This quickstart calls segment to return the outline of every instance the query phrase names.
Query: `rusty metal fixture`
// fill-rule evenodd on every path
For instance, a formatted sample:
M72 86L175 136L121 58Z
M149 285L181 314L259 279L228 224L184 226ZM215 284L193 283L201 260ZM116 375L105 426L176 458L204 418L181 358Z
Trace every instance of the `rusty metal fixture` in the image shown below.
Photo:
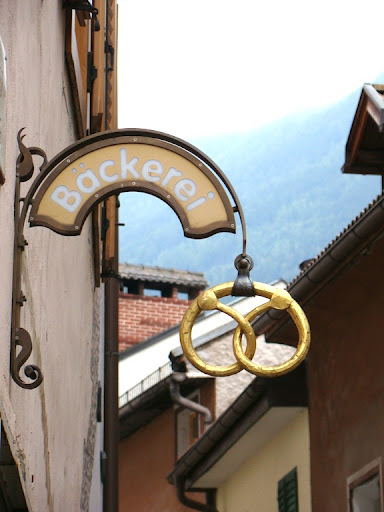
M253 282L253 287L256 294L269 299L266 303L262 304L251 311L245 317L232 308L222 303L217 299L230 295L234 285L231 281L214 287L206 291L193 301L183 318L180 327L180 340L185 355L193 365L202 372L212 376L226 376L235 374L244 369L255 375L265 377L276 377L292 371L305 359L310 343L310 330L308 321L303 311L300 307L287 292L262 283ZM252 359L256 351L256 338L251 323L255 318L269 309L286 310L293 320L299 333L299 342L295 353L287 362L271 367L255 364ZM229 315L239 324L235 330L233 337L233 350L237 362L227 366L214 366L203 361L196 352L192 343L191 332L195 321L202 311L216 309ZM247 341L247 346L244 353L241 341L243 333Z
M242 254L237 256L234 262L235 267L238 271L238 275L234 283L231 294L233 296L254 296L255 292L250 275L250 270L252 270L254 264L253 260L248 254Z
M97 17L99 10L88 1L90 0L63 0L62 5L62 9L68 9L75 10L78 14L81 13L81 17L79 19L81 26L85 26L84 17L89 19L92 14L93 24L95 32L100 31L100 23Z
M11 349L10 360L10 369L13 380L20 386L26 389L33 389L40 385L43 379L43 375L40 369L35 365L26 365L24 368L24 374L30 381L25 382L20 376L20 371L30 356L32 351L32 342L29 333L24 329L20 327L20 310L24 303L27 299L24 295L21 289L21 276L22 254L26 245L28 245L23 233L25 220L28 207L31 203L31 196L29 193L26 198L20 198L20 183L28 181L33 176L34 170L33 155L37 155L43 158L43 163L40 169L46 164L47 160L44 150L35 147L27 148L22 141L25 135L21 135L23 128L18 132L17 139L20 153L17 159L16 166L15 205L14 240L13 286L12 301ZM20 212L20 204L24 204ZM17 347L21 347L21 351L18 351Z
M64 0L63 3L63 8L71 9L76 10L85 11L95 15L99 14L98 13L98 9L92 5L89 1L90 0Z

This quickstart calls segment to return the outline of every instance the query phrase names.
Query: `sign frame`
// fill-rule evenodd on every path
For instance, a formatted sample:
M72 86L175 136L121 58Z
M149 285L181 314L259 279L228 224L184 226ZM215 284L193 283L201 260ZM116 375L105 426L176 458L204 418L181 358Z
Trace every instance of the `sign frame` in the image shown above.
M234 209L219 178L223 179L223 173L210 159L195 147L181 140L158 132L130 130L120 130L109 132L104 132L87 138L88 144L79 143L72 146L60 156L59 155L49 162L44 170L44 178L34 198L29 219L30 226L45 226L62 235L73 236L79 235L83 225L91 210L100 202L112 195L129 191L143 192L159 198L169 205L177 215L182 225L185 236L189 238L205 238L219 232L236 233L236 225L234 215ZM154 183L133 178L127 178L124 182L118 181L102 187L98 193L88 198L81 206L71 227L38 213L39 207L51 184L75 161L100 149L113 146L126 145L128 148L130 144L152 146L156 154L156 148L161 148L178 155L195 166L211 183L225 209L227 219L224 221L208 222L205 227L194 228L190 223L186 211L173 196Z

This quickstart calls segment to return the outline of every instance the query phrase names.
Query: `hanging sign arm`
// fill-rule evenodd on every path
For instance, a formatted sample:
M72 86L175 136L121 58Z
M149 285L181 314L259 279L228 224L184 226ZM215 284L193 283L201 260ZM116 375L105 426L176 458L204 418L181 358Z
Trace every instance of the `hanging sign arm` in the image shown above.
M43 379L43 375L39 367L35 365L26 365L24 368L24 374L31 382L25 382L20 376L21 369L31 355L32 349L32 340L27 330L20 327L21 308L26 300L27 300L21 289L21 276L22 254L27 243L24 234L24 225L28 208L31 203L31 199L36 188L32 186L25 198L20 198L20 188L21 182L25 182L32 178L34 171L34 167L32 155L40 155L43 159L43 163L41 169L46 163L47 159L44 151L39 148L26 148L22 141L24 136L21 135L22 130L19 130L17 137L20 152L16 164L15 202L14 207L14 251L13 274L12 309L11 336L10 367L11 375L14 381L21 387L27 389L33 389L39 386ZM23 202L23 206L20 213L20 203Z

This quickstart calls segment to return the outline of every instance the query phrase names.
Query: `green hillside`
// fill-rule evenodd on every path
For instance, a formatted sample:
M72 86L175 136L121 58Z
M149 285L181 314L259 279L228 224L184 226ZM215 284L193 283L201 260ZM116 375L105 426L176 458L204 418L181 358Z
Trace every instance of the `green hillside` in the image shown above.
M256 263L251 277L258 281L269 282L281 277L289 281L299 272L298 263L315 256L381 191L381 180L377 177L343 175L340 170L344 160L344 148L360 92L360 90L342 101L323 110L291 116L251 132L190 140L193 144L210 156L224 171L233 185L243 206L248 232L248 252ZM120 231L120 261L199 271L204 271L211 285L234 279L233 259L242 251L241 235L219 234L204 240L191 240L184 238L180 223L171 209L161 201L145 194L131 193L121 195L120 221L126 224Z

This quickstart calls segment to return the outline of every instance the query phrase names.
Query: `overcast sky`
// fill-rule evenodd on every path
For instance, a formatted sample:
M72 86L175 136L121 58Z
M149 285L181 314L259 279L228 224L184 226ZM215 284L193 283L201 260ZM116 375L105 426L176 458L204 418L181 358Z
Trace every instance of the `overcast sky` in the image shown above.
M321 0L277 0L273 1L241 0L234 1L220 0L151 0L141 1L119 0L119 126L157 129L188 140L197 136L237 132L251 129L296 111L319 107L339 100L366 82L372 82L384 69L383 23L384 15L384 0Z

